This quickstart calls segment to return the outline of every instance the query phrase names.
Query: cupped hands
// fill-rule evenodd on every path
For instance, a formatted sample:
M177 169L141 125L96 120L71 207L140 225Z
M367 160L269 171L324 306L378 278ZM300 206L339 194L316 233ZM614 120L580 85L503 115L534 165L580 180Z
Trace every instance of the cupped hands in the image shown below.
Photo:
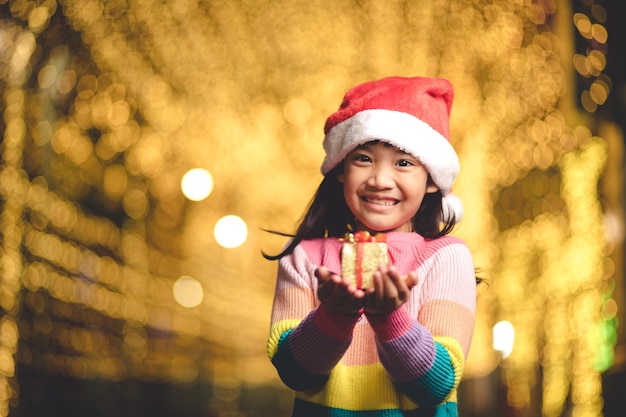
M417 283L417 274L412 270L407 276L402 276L394 266L380 265L376 272L374 273L372 286L366 289L363 304L365 313L369 315L378 315L391 313L397 309L406 302L409 298L411 290Z
M324 267L318 267L315 272L318 282L318 297L328 311L348 315L358 316L363 310L366 314L373 315L387 314L397 309L408 300L411 290L417 284L417 274L413 271L406 276L402 276L395 267L389 267L382 264L374 274L373 284L370 288L360 289L354 284L346 280Z

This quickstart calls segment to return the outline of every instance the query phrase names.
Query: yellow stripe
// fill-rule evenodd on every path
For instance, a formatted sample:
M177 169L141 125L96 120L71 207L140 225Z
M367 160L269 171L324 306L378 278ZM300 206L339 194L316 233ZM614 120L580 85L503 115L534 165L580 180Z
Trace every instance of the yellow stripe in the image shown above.
M463 374L465 363L465 357L462 349L457 339L450 337L435 336L433 340L444 346L448 352L455 374L454 388L445 400L446 401L457 401L457 388Z
M296 397L315 403L335 408L340 408L359 411L390 408L400 408L406 410L416 409L417 405L409 398L397 390L383 367L380 363L364 365L348 366L339 363L333 370L327 384L321 389L315 389L303 392L296 392ZM455 387L444 401L457 402L457 387L463 372L465 360L461 347L456 339L449 337L435 337L434 339L448 350L455 373ZM298 319L287 319L276 322L271 325L267 348L268 355L271 359L277 351L280 337L283 333L296 327L302 321Z
M270 328L270 333L267 344L267 353L270 359L271 360L276 353L278 349L278 344L280 340L281 335L285 332L294 328L297 327L302 320L300 319L286 319L273 323Z
M392 408L401 408L405 410L417 409L417 405L406 396L398 392L381 364L377 364L354 366L337 365L332 372L330 379L322 390L313 390L296 393L296 397L301 398L307 401L324 405L331 407L359 411Z

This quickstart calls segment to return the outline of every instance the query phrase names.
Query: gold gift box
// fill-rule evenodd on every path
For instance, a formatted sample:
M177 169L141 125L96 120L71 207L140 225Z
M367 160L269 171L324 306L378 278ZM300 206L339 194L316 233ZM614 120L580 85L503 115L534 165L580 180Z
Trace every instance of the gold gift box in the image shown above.
M356 232L354 233L349 233L343 238L343 242L341 253L342 275L343 278L353 283L359 288L367 288L372 286L374 272L376 271L381 264L388 265L388 252L386 240L386 236L380 233L375 235L365 232Z

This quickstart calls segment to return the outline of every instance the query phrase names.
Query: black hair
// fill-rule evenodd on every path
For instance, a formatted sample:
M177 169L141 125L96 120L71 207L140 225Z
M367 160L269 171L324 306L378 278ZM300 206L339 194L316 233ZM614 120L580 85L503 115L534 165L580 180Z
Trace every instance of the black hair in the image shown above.
M355 218L347 205L343 193L343 185L338 179L338 175L343 171L343 163L339 165L325 175L307 209L294 235L268 230L268 232L293 238L289 244L277 255L270 255L263 252L263 256L269 260L277 260L291 253L302 240L327 237L343 237L348 230L348 226L354 224ZM434 239L449 234L455 226L454 218L444 218L442 207L442 195L440 191L433 192L425 194L421 205L411 221L413 230L427 239ZM429 175L429 184L433 183Z

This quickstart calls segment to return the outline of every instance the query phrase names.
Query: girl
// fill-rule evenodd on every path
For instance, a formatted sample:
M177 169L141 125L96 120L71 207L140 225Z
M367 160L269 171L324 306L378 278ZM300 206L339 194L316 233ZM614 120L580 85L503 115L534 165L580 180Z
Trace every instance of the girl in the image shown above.
M453 96L452 85L444 79L391 77L357 86L347 92L341 107L326 120L324 146L326 156L322 166L324 177L295 235L280 254L265 258L279 260L277 282L268 343L268 354L282 381L296 392L292 416L369 416L458 416L456 396L473 332L476 296L476 283L471 255L465 243L449 234L462 213L461 203L450 191L459 169L458 158L449 141L449 117ZM389 265L381 264L373 275L372 286L362 289L341 276L342 237L349 231L385 235Z

